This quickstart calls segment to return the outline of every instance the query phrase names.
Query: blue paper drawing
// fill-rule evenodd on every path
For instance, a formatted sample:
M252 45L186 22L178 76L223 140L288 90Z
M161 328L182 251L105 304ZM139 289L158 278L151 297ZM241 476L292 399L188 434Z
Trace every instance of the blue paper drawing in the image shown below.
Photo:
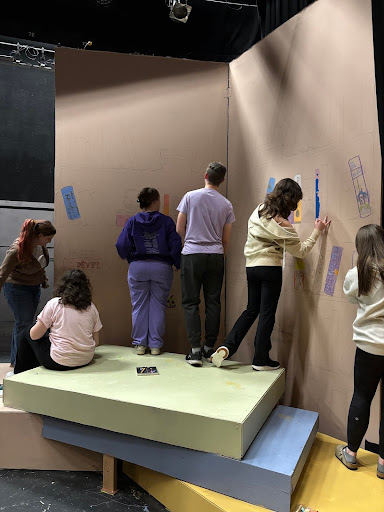
M324 292L328 295L333 296L338 275L343 251L342 247L333 246L328 271L325 284Z
M72 186L66 186L61 189L62 194L66 210L67 216L69 220L74 220L80 218L80 215L75 196L74 191Z

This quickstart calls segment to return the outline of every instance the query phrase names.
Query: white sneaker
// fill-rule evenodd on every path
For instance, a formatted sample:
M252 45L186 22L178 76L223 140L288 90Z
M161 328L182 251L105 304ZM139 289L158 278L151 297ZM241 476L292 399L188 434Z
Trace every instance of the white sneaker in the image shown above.
M220 346L214 353L211 357L212 362L216 367L220 367L223 361L223 360L227 358L229 354L229 350L228 348L224 346Z
M5 378L8 378L13 376L14 375L14 371L11 371L6 373Z
M136 354L139 355L144 355L146 352L146 348L148 347L141 345L136 345Z
M158 348L152 348L150 349L151 355L160 355L160 349Z

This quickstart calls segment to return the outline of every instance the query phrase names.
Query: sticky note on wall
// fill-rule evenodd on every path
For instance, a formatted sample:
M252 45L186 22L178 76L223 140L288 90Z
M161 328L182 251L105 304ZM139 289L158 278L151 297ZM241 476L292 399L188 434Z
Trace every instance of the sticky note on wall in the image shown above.
M68 219L73 220L80 218L80 215L74 191L72 186L65 186L61 190Z
M128 215L118 214L116 216L116 226L120 227L124 227L127 221L131 216L132 215Z
M164 197L164 207L163 205L164 211L164 215L169 215L169 194L165 194Z
M302 201L300 200L294 213L294 222L297 223L301 223L302 219ZM301 174L298 174L294 176L294 180L301 188Z
M269 177L269 180L267 188L267 194L268 194L273 191L273 190L275 186L275 182L276 182L275 178L271 177L270 179Z

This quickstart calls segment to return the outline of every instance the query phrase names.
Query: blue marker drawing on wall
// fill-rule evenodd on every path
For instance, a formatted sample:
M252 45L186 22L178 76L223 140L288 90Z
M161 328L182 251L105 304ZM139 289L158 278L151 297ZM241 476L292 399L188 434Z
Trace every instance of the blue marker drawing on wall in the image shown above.
M267 194L268 194L273 191L273 190L275 186L275 180L276 182L275 178L271 177L270 179L269 177L269 180L267 188Z
M316 219L319 218L320 214L320 206L319 187L319 169L316 169L315 176L315 190L316 210Z
M360 158L359 156L355 156L348 161L349 166L353 183L360 217L363 218L372 214L371 210L369 193L366 184L363 170Z
M67 216L69 220L74 220L80 218L80 215L75 196L74 191L72 186L66 186L61 189L62 194L66 210Z

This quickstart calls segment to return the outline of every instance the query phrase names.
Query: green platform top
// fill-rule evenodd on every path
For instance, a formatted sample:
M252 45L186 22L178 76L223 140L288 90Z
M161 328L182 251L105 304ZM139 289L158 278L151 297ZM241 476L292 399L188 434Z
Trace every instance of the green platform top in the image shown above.
M183 355L165 353L159 356L137 356L134 349L130 348L104 345L97 349L94 361L84 368L66 372L54 372L41 367L17 375L5 381L4 399L5 405L58 418L167 443L238 458L241 458L284 391L284 370L268 372L256 372L248 365L227 361L219 369L206 362L202 368L196 368L187 364ZM156 366L160 375L137 376L136 367Z

